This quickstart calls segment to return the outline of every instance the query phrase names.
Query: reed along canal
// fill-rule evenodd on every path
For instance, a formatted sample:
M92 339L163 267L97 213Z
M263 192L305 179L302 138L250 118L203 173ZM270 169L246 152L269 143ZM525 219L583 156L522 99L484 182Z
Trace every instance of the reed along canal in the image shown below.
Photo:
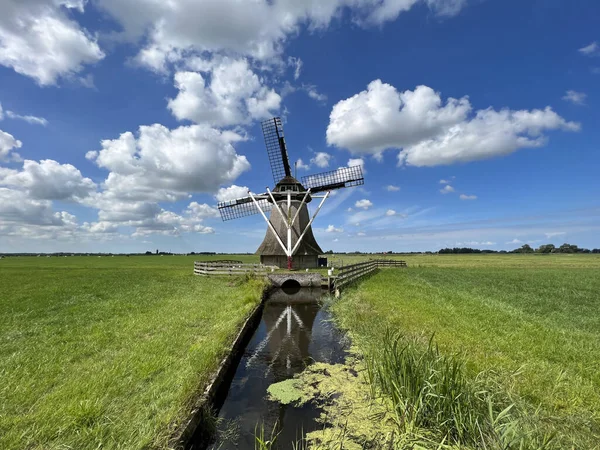
M270 439L272 434L277 434L276 448L291 449L292 445L302 439L302 435L324 426L315 422L321 411L311 403L298 407L269 400L267 390L271 384L292 378L314 362L321 362L333 364L343 363L347 345L343 335L336 329L327 310L321 303L321 289L316 288L280 289L273 292L265 303L260 324L243 353L219 412L217 438L211 449L255 449L256 435L264 428L265 439Z

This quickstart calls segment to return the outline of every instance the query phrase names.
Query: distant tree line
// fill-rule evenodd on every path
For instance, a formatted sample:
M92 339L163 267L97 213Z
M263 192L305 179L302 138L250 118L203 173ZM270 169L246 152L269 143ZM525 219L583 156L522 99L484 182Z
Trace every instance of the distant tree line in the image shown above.
M525 244L518 248L511 251L507 251L503 250L499 251L486 249L482 250L464 247L460 248L446 248L439 250L438 254L457 254L480 253L538 253L542 254L559 253L593 253L597 254L600 253L600 249L591 249L581 248L576 245L566 243L557 248L554 244L548 244L540 245L536 250L528 244Z

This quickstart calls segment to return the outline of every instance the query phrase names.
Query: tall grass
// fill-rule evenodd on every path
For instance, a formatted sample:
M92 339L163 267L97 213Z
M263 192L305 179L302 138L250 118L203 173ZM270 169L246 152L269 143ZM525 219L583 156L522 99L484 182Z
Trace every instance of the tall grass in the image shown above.
M495 402L503 396L499 391L493 391L478 380L469 376L463 360L457 355L442 355L432 338L425 345L417 339L388 329L378 347L369 349L366 359L367 375L373 396L383 394L391 399L399 433L419 434L420 430L428 430L438 437L440 443L490 449L533 448L545 448L552 438L544 436L541 440L531 439L513 411L514 404L506 404L506 397L503 406Z

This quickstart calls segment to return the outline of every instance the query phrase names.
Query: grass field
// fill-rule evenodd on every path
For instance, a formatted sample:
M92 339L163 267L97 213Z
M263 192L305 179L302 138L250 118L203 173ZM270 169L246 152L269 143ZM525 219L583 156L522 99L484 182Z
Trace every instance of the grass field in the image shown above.
M243 320L259 301L262 283L225 282L192 276L192 262L203 257L164 256L138 257L115 257L23 258L0 259L0 449L117 449L164 448L175 428L187 414L193 398L206 384ZM254 256L241 258L256 260Z
M350 330L356 342L365 344L364 348L376 348L384 340L386 328L421 337L424 343L433 333L441 351L445 355L459 354L472 378L478 374L487 384L505 393L527 419L535 434L556 435L550 445L555 448L599 448L600 433L600 258L594 255L426 255L397 257L408 261L409 269L385 269L345 293L333 307L334 314L343 327ZM350 257L344 254L344 264L350 263Z

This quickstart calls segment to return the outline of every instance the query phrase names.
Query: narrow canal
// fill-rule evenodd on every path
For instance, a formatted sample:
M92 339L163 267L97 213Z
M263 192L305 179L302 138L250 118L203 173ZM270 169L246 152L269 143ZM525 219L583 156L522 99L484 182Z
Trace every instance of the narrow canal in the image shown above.
M315 420L319 415L319 410L311 404L295 407L274 402L267 398L267 389L271 384L291 378L313 362L342 363L346 354L346 344L343 336L335 327L326 308L321 306L321 289L302 288L274 291L266 302L260 324L244 352L219 413L217 439L211 449L255 449L255 434L263 427L266 438L270 438L273 429L277 435L276 448L289 449L301 439L302 435L319 427Z

